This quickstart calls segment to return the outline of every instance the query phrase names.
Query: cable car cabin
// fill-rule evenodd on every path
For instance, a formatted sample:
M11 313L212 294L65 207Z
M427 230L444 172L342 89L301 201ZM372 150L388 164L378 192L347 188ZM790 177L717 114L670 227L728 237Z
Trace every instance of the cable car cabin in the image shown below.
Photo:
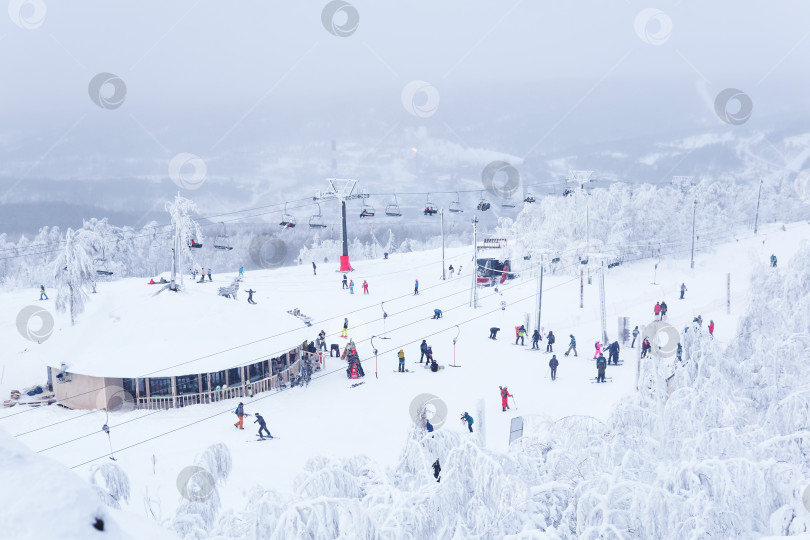
M425 206L424 215L428 215L430 216L436 214L438 211L435 206L429 204Z
M192 239L189 244L189 248L202 248L204 244L196 242L196 240Z
M478 204L477 209L478 210L483 212L484 211L488 211L491 207L490 203L485 200L482 199Z

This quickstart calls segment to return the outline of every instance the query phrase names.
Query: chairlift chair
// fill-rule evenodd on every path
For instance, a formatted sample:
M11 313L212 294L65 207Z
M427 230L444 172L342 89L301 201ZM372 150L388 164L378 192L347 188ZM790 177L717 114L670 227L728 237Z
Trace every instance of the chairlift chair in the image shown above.
M196 240L195 239L191 239L188 245L190 249L191 248L202 248L204 244L196 242Z
M508 196L509 197L505 197L502 203L502 207L505 208L515 208L515 203L512 197Z
M226 229L224 222L220 222L221 227L219 233L215 238L214 243L214 249L221 251L228 251L233 249L230 243L229 235L228 237Z
M485 199L483 197L483 192L481 192L481 198L477 206L477 210L484 212L489 210L491 206L489 202Z
M388 204L385 210L386 216L395 217L399 217L402 215L395 195L394 196L394 204Z
M531 193L527 193L526 197L524 199L524 203L532 203L536 202L536 200Z
M104 253L104 249L102 246L102 257L98 259L95 259L94 263L101 267L96 269L96 272L98 275L109 276L113 275L113 272L109 270L108 263L107 265L107 260Z
M449 211L452 213L462 213L463 211L460 204L459 196L458 192L456 193L457 197L456 200L451 202L449 207Z
M375 215L375 211L373 206L366 204L364 204L361 211L360 216L360 218L368 217L372 217Z
M285 201L285 209L281 219L280 225L283 229L287 229L294 228L296 224L296 221L294 216L286 212L287 208L287 204Z
M328 226L323 223L323 218L321 212L320 206L318 203L318 213L311 216L309 220L309 228L325 228Z
M433 203L429 201L429 192L426 197L426 202L425 206L424 215L428 215L428 216L436 214L438 211L436 207Z

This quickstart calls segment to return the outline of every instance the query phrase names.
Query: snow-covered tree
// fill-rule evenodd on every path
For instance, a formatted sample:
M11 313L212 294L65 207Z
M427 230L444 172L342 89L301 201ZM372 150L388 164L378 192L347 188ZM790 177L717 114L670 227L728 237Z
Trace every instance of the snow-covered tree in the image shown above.
M117 509L121 509L121 501L128 502L130 495L130 484L126 474L118 465L111 463L107 463L100 465L92 465L90 472L90 480L95 489L100 500L106 505Z
M182 197L179 192L173 202L166 202L165 207L171 218L172 228L178 231L179 236L178 255L178 272L182 283L185 269L201 267L197 260L196 249L189 248L193 241L198 244L203 244L203 237L201 228L198 222L192 218L192 214L197 212L197 206L192 200Z
M69 310L71 325L75 324L76 319L84 310L88 296L85 289L92 286L96 275L93 263L93 255L97 253L100 240L96 233L85 230L74 230L69 228L65 236L65 245L53 265L53 275L57 286L56 308L61 311Z

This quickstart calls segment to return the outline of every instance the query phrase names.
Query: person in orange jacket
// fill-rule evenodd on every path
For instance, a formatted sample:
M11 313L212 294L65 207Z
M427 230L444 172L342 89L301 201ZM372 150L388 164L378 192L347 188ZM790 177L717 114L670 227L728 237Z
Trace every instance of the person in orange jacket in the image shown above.
M508 409L510 408L508 404L508 397L513 397L508 391L507 387L505 386L503 387L499 387L501 392L502 404L502 408L504 412Z
M235 412L239 420L233 425L239 429L244 429L243 424L245 414L244 411L244 407L242 402L240 402Z

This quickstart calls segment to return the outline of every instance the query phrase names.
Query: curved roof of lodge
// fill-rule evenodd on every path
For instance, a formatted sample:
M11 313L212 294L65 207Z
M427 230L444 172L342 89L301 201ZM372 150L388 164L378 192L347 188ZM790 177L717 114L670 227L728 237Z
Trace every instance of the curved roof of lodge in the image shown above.
M199 284L187 279L182 292L160 291L161 285L147 285L145 279L127 279L98 285L99 293L92 296L85 313L80 315L76 325L58 323L51 337L42 343L29 348L30 359L57 368L63 361L71 373L103 377L161 377L213 372L283 354L306 340L314 339L321 327L306 327L302 320L285 312L295 306L306 312L303 305L277 305L268 272L254 273L252 278L263 281L251 283L249 278L241 284L237 301L218 296L217 289L230 283L234 274L214 276L215 281ZM246 303L248 288L258 289L255 306ZM324 327L328 334L338 331L342 319ZM294 291L287 290L283 296L295 298Z

